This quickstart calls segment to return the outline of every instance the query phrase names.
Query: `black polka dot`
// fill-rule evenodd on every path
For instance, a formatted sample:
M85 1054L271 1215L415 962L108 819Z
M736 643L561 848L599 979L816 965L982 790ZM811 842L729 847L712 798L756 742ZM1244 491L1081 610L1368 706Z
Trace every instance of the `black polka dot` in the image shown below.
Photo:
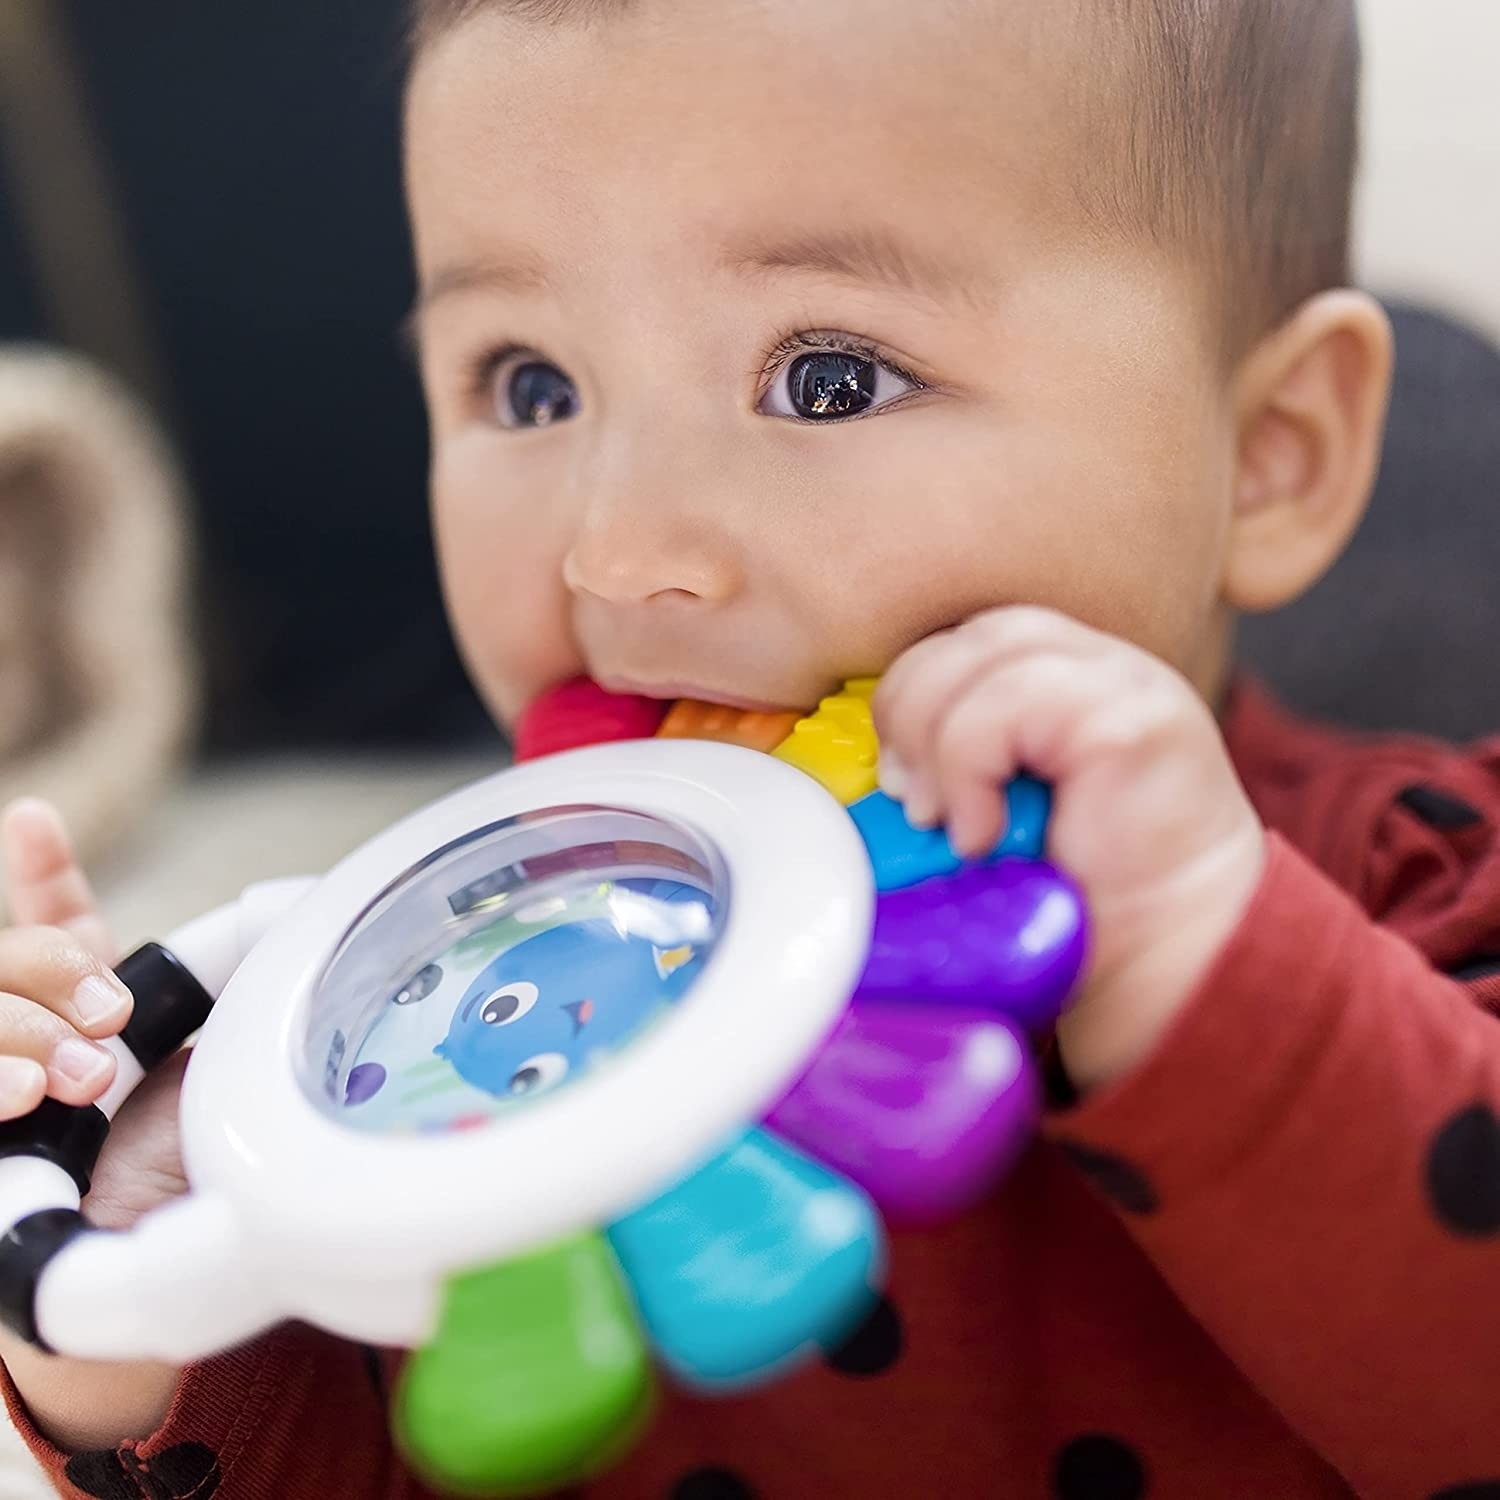
M1062 1059L1059 1047L1052 1046L1043 1053L1041 1061L1043 1082L1048 1104L1058 1111L1074 1109L1079 1103L1081 1097Z
M159 1493L170 1495L176 1500L206 1500L219 1488L221 1476L216 1455L202 1443L181 1443L165 1450L149 1462L148 1470L161 1486Z
M1122 1209L1136 1214L1151 1214L1159 1208L1159 1200L1152 1184L1138 1168L1121 1158L1064 1140L1059 1147L1078 1170L1090 1180L1099 1191Z
M1447 1488L1433 1495L1430 1500L1500 1500L1500 1479L1494 1479L1461 1484Z
M1093 1434L1080 1437L1067 1444L1059 1453L1054 1464L1053 1489L1058 1500L1141 1500L1147 1493L1146 1472L1141 1459L1128 1445L1108 1435Z
M1500 1234L1500 1121L1487 1105L1477 1104L1455 1115L1439 1132L1428 1155L1426 1174L1428 1196L1437 1216L1446 1229L1465 1237L1482 1238Z
M1423 783L1409 786L1400 793L1398 801L1432 827L1444 831L1459 831L1483 822L1482 814L1469 804L1431 785Z
M163 1500L210 1500L220 1487L221 1475L216 1454L203 1444L192 1442L171 1446L150 1460L142 1459L133 1448L79 1453L67 1461L65 1475L78 1490L98 1500L140 1500L144 1495Z
M1500 955L1483 955L1474 957L1462 966L1449 972L1451 977L1463 983L1477 983L1500 975Z
M899 1360L904 1348L904 1330L899 1314L887 1299L881 1298L859 1328L835 1349L828 1351L825 1357L829 1367L841 1374L856 1377L871 1377L885 1372Z
M127 1474L116 1452L112 1450L79 1452L68 1459L65 1469L65 1476L72 1485L86 1495L102 1500L139 1500L140 1489Z
M378 1397L383 1401L387 1395L387 1384L383 1362L379 1349L362 1344L360 1351L364 1368L370 1382Z
M755 1500L755 1492L745 1480L730 1470L715 1467L696 1469L680 1478L670 1492L670 1500Z

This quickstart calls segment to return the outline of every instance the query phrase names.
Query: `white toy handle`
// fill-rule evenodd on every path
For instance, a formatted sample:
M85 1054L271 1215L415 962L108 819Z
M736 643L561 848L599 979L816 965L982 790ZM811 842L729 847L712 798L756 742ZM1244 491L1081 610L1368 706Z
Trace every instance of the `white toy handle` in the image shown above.
M79 1108L48 1099L28 1116L0 1125L0 1313L9 1328L46 1351L89 1359L158 1358L181 1361L201 1356L257 1331L278 1315L242 1268L238 1238L227 1204L194 1193L152 1212L124 1234L95 1230L78 1210L115 1112L148 1072L196 1033L235 970L276 919L300 900L316 881L304 877L251 886L239 899L179 928L164 947L150 943L120 964L119 973L135 994L136 1009L123 1032L105 1043L117 1059L117 1077L97 1103Z

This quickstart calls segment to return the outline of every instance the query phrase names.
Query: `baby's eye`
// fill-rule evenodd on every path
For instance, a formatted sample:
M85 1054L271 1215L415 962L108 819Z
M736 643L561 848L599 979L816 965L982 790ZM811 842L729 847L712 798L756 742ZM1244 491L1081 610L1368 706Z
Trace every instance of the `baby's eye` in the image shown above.
M577 391L569 377L556 366L532 353L520 352L502 358L491 371L490 385L496 418L504 428L544 427L576 416L579 404Z
M537 1055L528 1059L515 1071L509 1082L509 1092L514 1095L525 1095L534 1094L554 1086L564 1078L569 1070L568 1060L562 1053L550 1052Z
M809 422L829 422L859 417L922 387L915 379L902 374L875 356L844 349L822 349L800 354L779 369L759 408L763 414L798 419Z
M480 1010L480 1018L486 1025L499 1026L511 1024L528 1013L536 1004L539 992L536 985L525 981L518 981L498 989L486 998Z

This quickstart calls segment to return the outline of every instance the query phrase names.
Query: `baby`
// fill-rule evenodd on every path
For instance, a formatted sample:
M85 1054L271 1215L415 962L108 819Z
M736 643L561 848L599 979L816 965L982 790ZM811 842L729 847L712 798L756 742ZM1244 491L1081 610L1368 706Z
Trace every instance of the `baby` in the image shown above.
M878 675L884 782L914 818L981 852L1001 830L1000 784L1022 767L1056 786L1049 854L1085 886L1097 937L1086 986L1053 1040L1047 1136L992 1201L949 1230L894 1236L889 1300L849 1343L788 1383L727 1403L673 1398L641 1450L578 1493L629 1500L961 1496L1176 1500L1500 1495L1500 1028L1485 1007L1497 985L1451 977L1500 944L1500 753L1346 739L1295 721L1230 672L1235 616L1292 601L1329 569L1362 517L1379 457L1393 346L1378 304L1345 286L1359 60L1351 0L426 0L417 14L405 154L421 287L413 322L433 428L432 496L448 604L472 676L503 722L546 711L547 690L582 674L619 693L801 709L847 678ZM320 1497L418 1496L388 1447L378 1361L313 1329L291 1327L191 1369L79 1367L5 1341L10 1413L65 1494ZM25 926L0 941L0 1087L6 1114L99 1096L111 1067L92 1044L128 1014L86 886L53 816L31 803L6 824L12 901ZM88 1207L118 1225L178 1189L170 1071L120 1120Z

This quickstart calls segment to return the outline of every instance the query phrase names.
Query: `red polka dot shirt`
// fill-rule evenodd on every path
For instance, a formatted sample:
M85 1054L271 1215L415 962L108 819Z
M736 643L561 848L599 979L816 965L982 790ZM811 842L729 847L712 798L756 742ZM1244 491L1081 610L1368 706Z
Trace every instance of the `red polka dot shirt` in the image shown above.
M882 1497L982 1497L1004 1500L1321 1500L1358 1495L1383 1500L1500 1500L1500 740L1459 751L1415 738L1358 738L1299 721L1241 682L1224 721L1234 760L1272 836L1269 864L1250 912L1157 1051L1129 1078L1079 1102L1058 1091L1041 1140L983 1209L944 1229L894 1235L888 1294L864 1328L822 1364L750 1397L711 1401L668 1395L646 1440L618 1469L574 1494L593 1500L864 1500ZM416 1500L425 1493L391 1452L384 1391L397 1362L295 1324L187 1371L162 1430L113 1452L67 1455L46 1443L6 1379L10 1415L62 1495L218 1497L224 1500ZM542 703L526 726L522 744L554 745L567 731Z

